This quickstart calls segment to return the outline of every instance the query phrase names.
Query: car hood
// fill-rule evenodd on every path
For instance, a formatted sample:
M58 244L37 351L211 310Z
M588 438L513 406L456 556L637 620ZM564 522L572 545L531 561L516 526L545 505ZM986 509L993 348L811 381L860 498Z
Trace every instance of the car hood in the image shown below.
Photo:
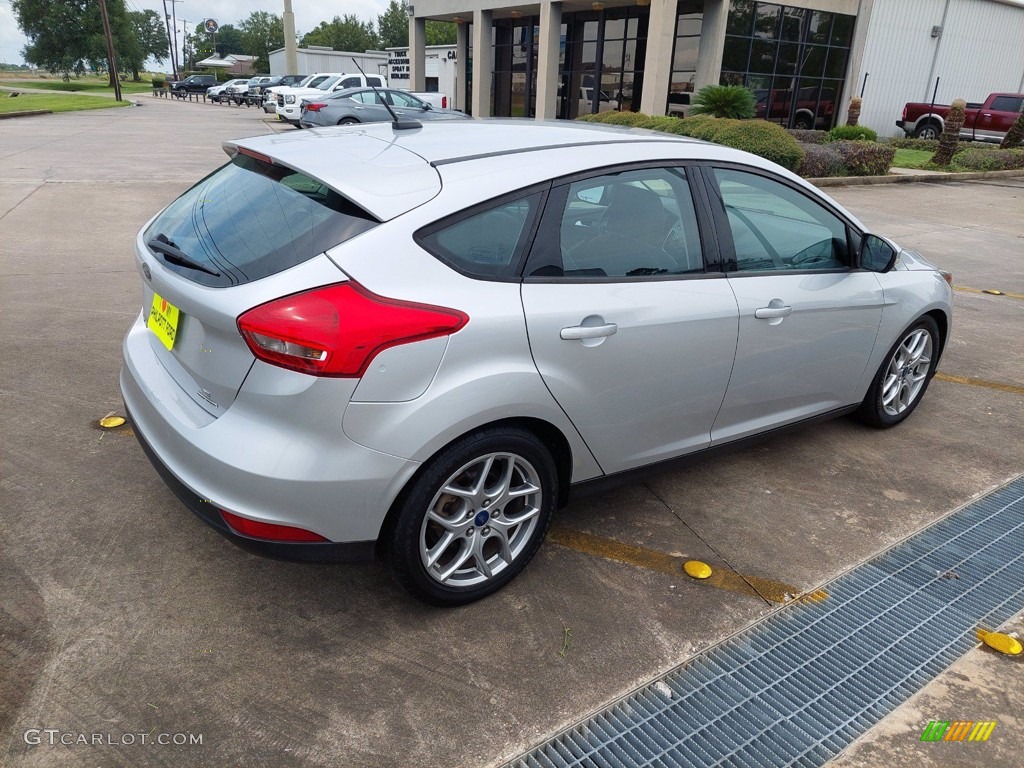
M382 222L392 219L433 199L441 191L441 180L438 171L419 155L388 140L358 131L338 131L334 129L313 129L253 137L224 143L223 148L232 157L242 148L270 157L273 161L294 169L321 182L354 202Z

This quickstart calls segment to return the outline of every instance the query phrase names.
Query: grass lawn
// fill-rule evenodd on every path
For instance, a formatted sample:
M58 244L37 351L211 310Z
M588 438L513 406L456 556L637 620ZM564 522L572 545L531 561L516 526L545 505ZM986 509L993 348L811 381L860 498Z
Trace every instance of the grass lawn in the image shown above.
M87 96L60 94L21 94L16 97L11 97L7 94L0 93L0 113L5 113L36 110L50 110L54 112L61 112L130 106L128 101L117 102L112 99L98 98Z
M15 87L34 88L65 92L114 93L114 89L109 86L107 78L85 77L74 79L67 83L62 82L60 78L47 79L12 78L0 77L0 85ZM143 81L137 83L129 81L121 83L122 94L129 94L152 91L151 77L143 74Z
M907 149L899 148L896 152L892 165L896 167L917 169L926 167L930 164L931 158L935 155L933 151L925 150Z

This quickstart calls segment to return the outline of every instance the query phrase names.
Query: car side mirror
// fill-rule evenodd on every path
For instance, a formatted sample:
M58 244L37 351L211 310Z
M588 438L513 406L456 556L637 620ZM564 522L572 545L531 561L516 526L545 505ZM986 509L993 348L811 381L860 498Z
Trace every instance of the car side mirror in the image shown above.
M433 108L431 104L426 102L424 102L423 107L422 106L423 111L428 111L432 109Z
M894 265L898 255L896 249L889 243L877 235L868 234L863 237L859 258L859 267L877 273L883 273L889 271Z

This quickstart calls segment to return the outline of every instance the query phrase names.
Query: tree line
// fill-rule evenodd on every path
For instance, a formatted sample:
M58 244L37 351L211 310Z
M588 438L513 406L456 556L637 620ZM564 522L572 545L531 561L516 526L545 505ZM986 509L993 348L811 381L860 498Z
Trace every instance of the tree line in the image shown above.
M109 71L98 0L10 0L18 25L29 41L22 53L26 62L53 72L81 74L87 71ZM269 72L269 52L284 47L283 17L264 11L255 11L233 24L222 24L215 35L208 34L201 23L184 39L182 63L191 70L196 62L213 55L222 57L232 54L255 55L255 71ZM388 8L373 21L363 21L353 14L345 14L323 22L300 37L299 47L326 46L337 50L360 51L408 46L408 17L405 4L399 0L391 0ZM151 57L160 64L169 59L169 45L165 26L158 13L152 10L129 11L124 0L106 0L118 68L138 81L146 59ZM426 27L426 44L454 44L456 34L454 24L428 21Z

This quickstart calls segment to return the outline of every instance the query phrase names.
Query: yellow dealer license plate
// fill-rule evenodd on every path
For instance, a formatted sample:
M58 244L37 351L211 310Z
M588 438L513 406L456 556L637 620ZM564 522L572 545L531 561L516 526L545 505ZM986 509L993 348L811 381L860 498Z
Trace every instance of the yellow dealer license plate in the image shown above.
M175 341L179 320L179 309L157 294L154 294L147 325L155 334L167 349L171 350Z

